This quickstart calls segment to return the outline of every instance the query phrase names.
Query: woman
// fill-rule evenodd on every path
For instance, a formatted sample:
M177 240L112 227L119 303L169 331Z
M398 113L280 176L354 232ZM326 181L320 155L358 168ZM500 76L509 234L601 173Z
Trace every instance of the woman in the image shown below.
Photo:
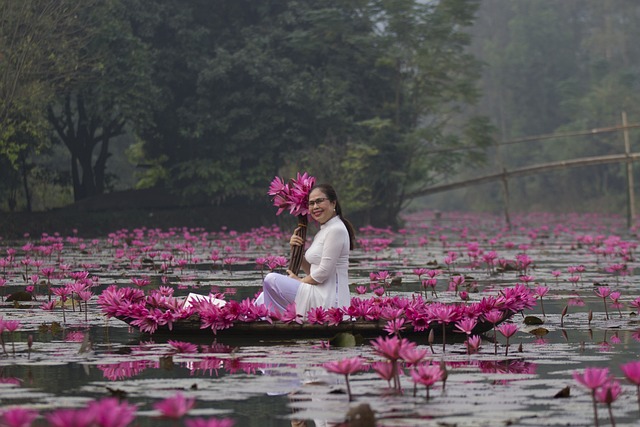
M264 304L272 310L283 312L293 302L296 306L296 313L304 317L310 309L321 306L325 308L349 306L350 296L348 285L348 274L349 252L354 247L355 235L353 228L349 221L342 217L341 208L335 191L331 185L321 184L314 187L309 195L309 211L312 218L319 222L320 230L314 237L312 244L306 252L301 266L306 275L303 279L288 269L287 276L276 273L269 273L265 278L263 284L263 293L256 299L256 304ZM289 241L292 246L302 246L305 242L301 237L294 234Z

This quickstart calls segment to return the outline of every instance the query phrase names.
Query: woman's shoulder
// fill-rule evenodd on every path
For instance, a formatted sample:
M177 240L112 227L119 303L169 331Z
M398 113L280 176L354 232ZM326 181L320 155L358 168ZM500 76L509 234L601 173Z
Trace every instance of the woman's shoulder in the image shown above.
M335 216L330 220L326 223L324 229L325 229L327 233L343 233L343 232L348 234L348 231L346 226L339 216Z

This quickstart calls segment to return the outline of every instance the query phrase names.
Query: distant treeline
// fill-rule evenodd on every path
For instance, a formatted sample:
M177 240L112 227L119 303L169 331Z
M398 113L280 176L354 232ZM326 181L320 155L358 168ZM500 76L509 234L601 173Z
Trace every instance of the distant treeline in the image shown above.
M409 201L407 194L461 176L472 176L503 167L622 151L622 136L616 133L571 139L497 146L516 137L619 124L622 110L638 122L638 21L640 5L631 0L443 0L430 2L397 0L327 0L322 2L293 0L84 0L0 0L0 210L28 211L56 207L120 189L133 177L129 187L162 189L185 205L248 205L265 202L267 185L275 174L286 178L303 170L337 187L346 210L378 226L393 223ZM552 197L567 203L612 193L614 207L625 169L613 165L544 175L512 183L512 200L543 205ZM491 208L500 202L498 185L440 198L441 207Z

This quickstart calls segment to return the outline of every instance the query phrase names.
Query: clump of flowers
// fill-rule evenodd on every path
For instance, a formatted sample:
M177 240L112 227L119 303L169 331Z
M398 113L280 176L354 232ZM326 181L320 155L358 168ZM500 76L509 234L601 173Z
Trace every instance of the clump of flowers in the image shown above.
M267 194L273 197L273 203L278 209L275 215L280 215L283 211L288 210L293 216L305 216L309 214L308 205L308 196L316 181L314 177L309 176L306 172L302 174L298 173L295 179L291 179L287 184L281 177L275 177L271 183Z

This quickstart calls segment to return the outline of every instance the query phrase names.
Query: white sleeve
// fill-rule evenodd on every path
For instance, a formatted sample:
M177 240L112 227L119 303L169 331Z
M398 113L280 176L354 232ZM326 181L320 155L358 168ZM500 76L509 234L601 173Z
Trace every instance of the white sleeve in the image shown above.
M323 283L328 280L330 275L334 273L336 269L336 265L342 252L345 240L343 230L339 228L332 228L328 230L323 243L321 260L319 266L315 269L311 275L311 278L318 283Z

